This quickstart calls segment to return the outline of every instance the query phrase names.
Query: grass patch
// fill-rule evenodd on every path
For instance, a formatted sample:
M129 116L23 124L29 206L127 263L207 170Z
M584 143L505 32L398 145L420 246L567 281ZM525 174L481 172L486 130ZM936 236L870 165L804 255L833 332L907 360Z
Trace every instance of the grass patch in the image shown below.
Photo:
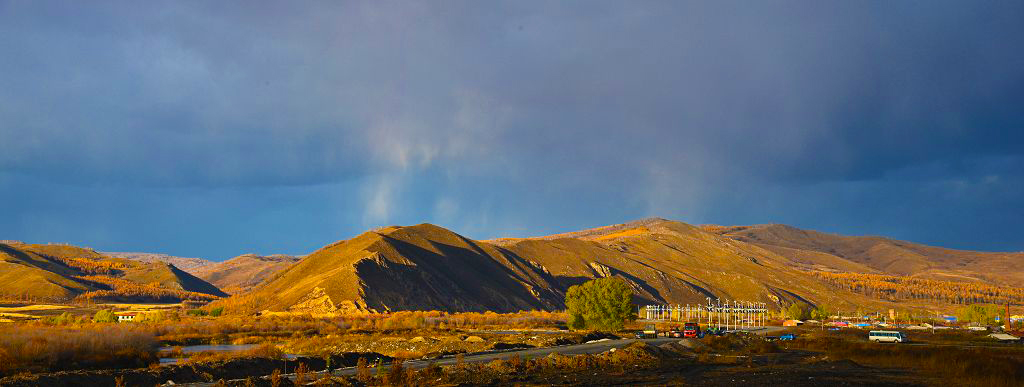
M97 327L76 329L37 327L33 329L19 329L15 326L3 327L0 331L0 374L7 375L22 372L48 372L66 370L112 368L135 368L144 367L157 361L157 341L152 334L124 326L109 325Z
M1006 386L1024 386L1024 350L1017 348L966 348L947 346L911 346L896 344L882 344L852 341L834 337L818 337L816 338L803 338L785 344L786 348L803 349L823 352L832 358L852 360L861 363L884 367L896 367L927 372L935 375L939 375L956 384L967 385Z

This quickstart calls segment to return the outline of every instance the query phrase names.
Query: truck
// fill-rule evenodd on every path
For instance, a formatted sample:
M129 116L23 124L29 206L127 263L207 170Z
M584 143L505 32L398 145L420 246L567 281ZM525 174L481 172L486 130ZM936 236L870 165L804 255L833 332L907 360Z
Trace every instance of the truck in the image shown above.
M683 331L683 337L691 338L695 338L699 336L701 332L699 324L690 322L692 323L685 323Z
M657 330L655 324L647 324L644 329L635 333L636 338L640 339L657 338Z

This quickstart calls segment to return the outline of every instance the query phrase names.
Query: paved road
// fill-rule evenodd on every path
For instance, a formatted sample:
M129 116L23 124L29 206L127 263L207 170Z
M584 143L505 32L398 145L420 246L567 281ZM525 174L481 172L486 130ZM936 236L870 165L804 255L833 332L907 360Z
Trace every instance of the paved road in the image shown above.
M514 354L518 354L523 357L532 358L545 357L555 352L565 355L591 354L604 352L614 348L622 348L631 343L638 341L643 341L653 345L660 345L681 340L677 338L658 338L656 339L630 339L606 340L574 345L572 345L489 352L464 355L464 362L471 363L489 362L498 359L504 359ZM418 360L406 361L402 364L406 367L423 368L432 363L439 365L451 365L456 364L456 360L453 356L440 359L432 360ZM356 371L355 366L334 370L333 375L354 375ZM191 383L189 384L178 384L186 386L213 386L213 383ZM281 375L293 379L295 375ZM317 377L322 374L317 373Z
M605 340L581 344L550 347L508 350L469 354L463 356L465 363L475 363L488 362L498 359L504 359L514 354L518 354L523 357L532 358L545 357L555 352L565 355L591 354L604 352L614 348L622 348L635 341L643 341L655 346L681 340L677 338L657 338L655 339L629 339ZM439 365L451 365L456 364L456 357L447 357L442 359L428 360L413 360L404 362L403 365L407 367L422 368L432 363ZM765 335L784 330L784 327L769 326L750 329L748 331L761 335ZM333 375L354 375L356 371L354 366L334 370ZM214 383L194 383L181 385L194 386L212 386ZM282 375L293 379L294 375Z

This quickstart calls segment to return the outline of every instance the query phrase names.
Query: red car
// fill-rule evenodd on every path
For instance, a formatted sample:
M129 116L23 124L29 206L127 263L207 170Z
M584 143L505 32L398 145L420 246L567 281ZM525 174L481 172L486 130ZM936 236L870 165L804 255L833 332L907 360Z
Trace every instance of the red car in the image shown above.
M683 331L681 331L679 327L677 326L676 326L671 328L667 334L668 337L675 338L683 338L684 336Z
M694 323L685 323L683 331L683 336L690 338L695 338L699 336L700 332L700 328L698 324Z

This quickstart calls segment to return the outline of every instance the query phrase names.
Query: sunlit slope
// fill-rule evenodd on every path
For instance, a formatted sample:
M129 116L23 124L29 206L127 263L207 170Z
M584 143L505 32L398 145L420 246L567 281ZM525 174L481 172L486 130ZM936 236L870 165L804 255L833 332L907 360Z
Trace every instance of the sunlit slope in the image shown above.
M389 228L365 233L352 239L333 244L313 253L245 297L256 300L268 300L264 306L273 310L335 311L433 309L459 311L503 311L555 308L557 295L543 273L514 258L504 256L497 248L469 240L437 226L424 224L419 226Z
M123 279L143 284L156 284L162 288L182 290L213 295L226 298L227 294L215 286L191 274L179 269L172 264L161 262L153 262L141 265L133 266L123 270Z
M858 295L826 288L822 283L793 268L793 262L762 248L706 232L688 224L657 219L550 237L473 241L438 226L426 224L408 227L393 227L365 233L350 240L338 242L315 252L250 293L234 299L235 304L277 311L338 312L432 309L455 311L508 311L563 308L564 292L571 286L589 279L612 276L624 279L636 290L637 303L703 304L709 299L760 301L779 306L797 302L843 306L874 303Z
M0 256L4 260L0 264L0 295L16 295L66 301L88 292L110 290L110 281L114 280L165 289L170 289L216 296L227 296L214 286L178 269L172 265L160 262L150 263L108 257L91 249L68 245L15 243L11 244L0 244Z
M875 272L897 275L908 275L943 280L977 281L1016 286L1024 286L1024 253L994 253L959 250L928 246L881 237L869 236L845 236L795 228L790 226L773 224L769 225L723 227L708 225L707 229L733 239L759 245L796 260L831 268L837 271L862 272ZM866 269L851 268L842 261L863 265Z
M226 292L235 294L247 291L269 279L279 272L298 262L299 258L294 256L282 255L263 256L252 254L245 254L222 262L212 263L202 267L195 268L191 272L198 277L218 287Z
M785 305L797 301L834 304L843 303L843 298L817 281L794 269L791 261L759 247L723 238L687 224L659 219L648 220L563 235L559 238L505 239L497 242L521 257L538 262L559 281L563 288L593 278L609 276L622 277L632 284L644 302L676 304L706 302L706 298L768 302L775 305Z
M61 274L70 274L68 270L63 270L57 265L34 254L23 252L4 244L0 244L0 295L49 299L63 299L70 298L96 288L85 282Z

